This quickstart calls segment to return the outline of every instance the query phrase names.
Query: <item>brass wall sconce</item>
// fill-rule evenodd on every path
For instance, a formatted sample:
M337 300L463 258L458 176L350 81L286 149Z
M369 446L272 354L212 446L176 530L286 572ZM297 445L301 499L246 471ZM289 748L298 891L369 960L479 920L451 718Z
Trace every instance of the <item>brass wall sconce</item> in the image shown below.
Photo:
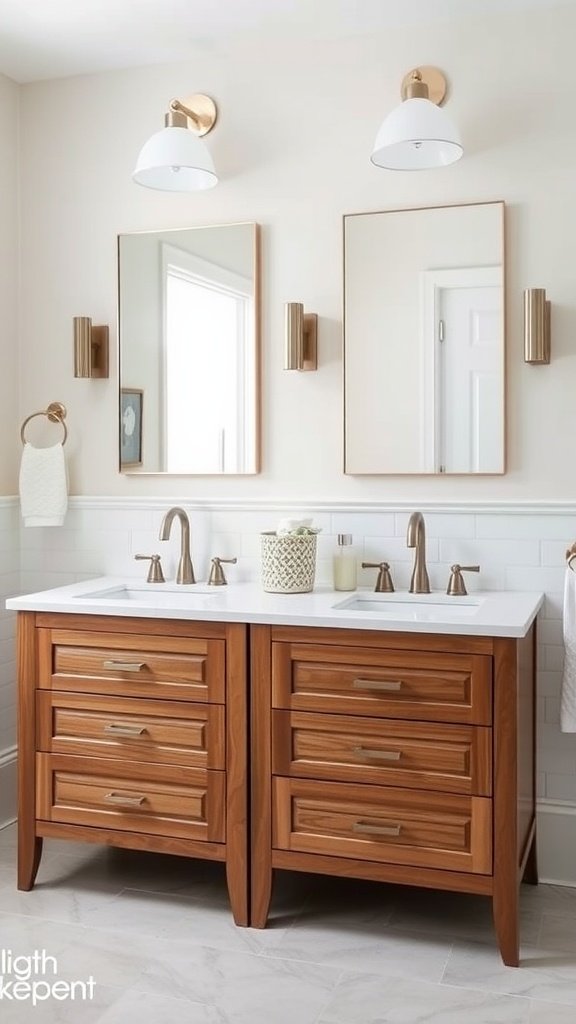
M150 188L165 191L188 192L210 188L219 183L212 158L202 138L212 130L217 119L217 108L213 99L203 94L196 94L183 101L173 99L165 116L165 127L152 135L141 149L132 177L135 183Z
M79 378L109 378L109 326L93 326L91 317L73 317L74 333L74 377Z
M542 288L524 290L524 359L526 363L545 364L550 363L550 355L551 343L550 339L551 303L546 297L546 290Z
M284 369L308 371L317 369L317 314L304 314L303 303L285 303L285 352Z
M446 98L447 83L442 71L432 66L423 66L414 69L403 78L401 90L402 102L386 116L379 129L371 157L372 163L379 167L392 170L418 170L446 166L460 159L463 154L463 148L458 131L441 106Z

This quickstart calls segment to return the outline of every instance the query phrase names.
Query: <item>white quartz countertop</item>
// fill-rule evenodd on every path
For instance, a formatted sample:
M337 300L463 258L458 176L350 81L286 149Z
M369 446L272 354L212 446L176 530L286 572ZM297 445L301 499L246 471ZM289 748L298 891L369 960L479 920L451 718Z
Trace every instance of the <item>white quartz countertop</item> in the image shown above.
M440 591L427 595L415 595L404 592L377 594L370 590L360 589L353 592L337 592L328 588L319 588L308 594L268 594L256 583L233 583L219 588L201 584L178 586L172 583L148 584L123 578L101 577L89 581L8 599L5 606L11 610L140 617L326 627L479 636L523 637L527 632L543 602L543 594L535 592L475 592L463 597L449 597Z

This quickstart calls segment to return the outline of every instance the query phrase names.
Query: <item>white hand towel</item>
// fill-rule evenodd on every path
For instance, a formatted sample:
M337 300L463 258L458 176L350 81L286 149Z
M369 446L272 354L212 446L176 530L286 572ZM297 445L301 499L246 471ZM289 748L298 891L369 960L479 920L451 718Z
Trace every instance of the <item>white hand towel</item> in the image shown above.
M19 481L21 511L25 526L59 526L63 524L68 504L66 466L62 443L44 448L37 448L26 442L22 454Z
M563 632L565 648L565 657L561 696L561 731L566 732L576 732L576 573L567 566L565 576L563 616Z

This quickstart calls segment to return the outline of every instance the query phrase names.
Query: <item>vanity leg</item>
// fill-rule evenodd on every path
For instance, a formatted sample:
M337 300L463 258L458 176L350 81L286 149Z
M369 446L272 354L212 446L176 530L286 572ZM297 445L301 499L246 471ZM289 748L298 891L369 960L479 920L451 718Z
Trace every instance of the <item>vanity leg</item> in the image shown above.
M252 879L251 926L255 928L265 928L267 921L271 902L273 874L270 865L266 864L261 870L253 870Z
M226 630L227 644L226 677L227 694L226 721L227 736L226 749L227 780L226 873L229 897L235 925L245 927L249 926L249 913L248 792L247 778L248 774L248 722L248 699L246 675L247 653L246 627L241 623L229 623Z
M36 836L36 736L35 703L37 679L35 624L35 614L31 612L19 612L17 627L19 701L18 706L18 888L27 892L33 887L40 862L42 850L42 839Z
M249 912L247 896L247 888L245 874L245 866L243 861L240 865L233 864L229 859L226 864L226 873L228 893L234 921L237 926L246 927L249 923Z
M519 902L518 893L515 886L510 892L503 894L496 891L493 896L493 917L500 954L505 965L511 967L519 967Z
M39 867L42 853L43 842L42 838L34 836L22 838L22 833L19 838L18 851L18 889L24 891L30 891L33 887Z
M494 659L493 700L494 775L493 784L493 808L494 812L492 909L496 935L502 959L505 965L517 968L519 964L519 858L517 817L518 795L518 706L520 684L516 641L508 638L495 638L493 643Z
M271 630L269 626L258 625L251 628L251 761L252 765L251 790L252 843L251 848L251 927L264 928L268 917L272 891L272 803L271 780L271 705L270 682L272 677L271 656Z

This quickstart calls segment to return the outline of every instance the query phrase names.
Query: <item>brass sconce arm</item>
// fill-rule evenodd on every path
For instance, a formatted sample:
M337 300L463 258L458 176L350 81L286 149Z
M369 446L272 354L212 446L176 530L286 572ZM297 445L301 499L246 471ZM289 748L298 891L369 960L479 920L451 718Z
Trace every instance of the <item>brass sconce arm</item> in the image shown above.
M217 106L211 98L202 94L193 95L184 103L175 98L170 101L169 109L165 116L165 127L177 127L190 128L188 121L192 122L192 130L197 136L201 137L209 133L215 125L217 118Z

